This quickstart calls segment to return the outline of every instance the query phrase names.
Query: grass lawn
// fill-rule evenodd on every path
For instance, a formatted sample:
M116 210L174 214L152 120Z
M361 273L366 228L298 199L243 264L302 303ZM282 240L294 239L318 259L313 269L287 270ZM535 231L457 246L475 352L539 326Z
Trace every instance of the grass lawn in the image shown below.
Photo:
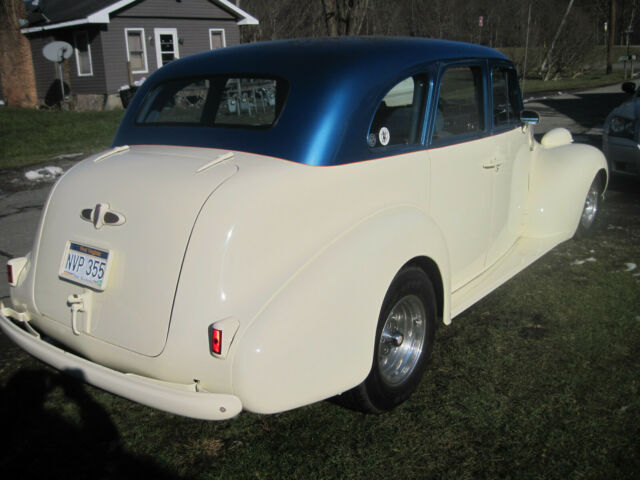
M583 74L575 78L562 78L555 80L544 81L539 79L535 79L527 78L524 82L520 79L520 84L523 91L523 96L526 97L533 93L539 92L579 90L620 83L624 81L624 72L617 70L608 75L601 71L587 71Z
M365 415L346 410L328 401L268 417L246 413L223 423L198 421L174 416L137 405L55 373L5 341L0 350L0 429L10 442L0 457L0 465L10 478L41 478L44 471L57 478L254 479L376 479L381 478L418 479L637 479L640 466L640 269L628 270L627 263L640 264L640 198L632 184L628 193L612 192L605 206L603 228L592 240L566 242L438 331L432 361L417 392L404 405L384 415Z
M58 155L76 153L90 154L109 147L124 112L120 110L103 112L71 112L51 110L42 110L1 107L0 112L0 169L25 166L49 160Z

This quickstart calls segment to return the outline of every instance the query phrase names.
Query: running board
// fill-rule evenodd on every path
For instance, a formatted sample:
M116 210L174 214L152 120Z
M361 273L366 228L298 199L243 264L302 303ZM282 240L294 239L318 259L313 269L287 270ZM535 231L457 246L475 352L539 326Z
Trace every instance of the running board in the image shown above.
M558 236L543 238L535 238L521 237L498 262L467 284L453 292L451 296L451 318L455 317L514 276L566 239Z

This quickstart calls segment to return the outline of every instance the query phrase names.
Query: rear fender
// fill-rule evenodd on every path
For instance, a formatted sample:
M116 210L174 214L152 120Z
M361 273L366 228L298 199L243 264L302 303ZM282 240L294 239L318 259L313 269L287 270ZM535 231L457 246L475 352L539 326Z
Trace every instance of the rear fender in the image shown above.
M446 300L449 292L449 270L448 253L443 239L435 225L422 211L411 207L400 207L387 210L370 217L336 239L302 266L275 294L259 312L236 345L233 368L233 389L248 410L263 413L272 413L311 403L343 392L361 383L369 373L373 357L375 333L382 302L391 281L402 266L413 258L428 255L440 268ZM444 317L448 320L448 301L445 300Z

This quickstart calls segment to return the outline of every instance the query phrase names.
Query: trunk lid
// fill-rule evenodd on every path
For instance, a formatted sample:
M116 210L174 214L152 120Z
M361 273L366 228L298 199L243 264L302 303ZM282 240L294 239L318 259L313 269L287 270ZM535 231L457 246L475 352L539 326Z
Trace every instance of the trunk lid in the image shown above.
M47 205L37 252L35 279L35 303L41 314L79 332L147 356L155 356L161 353L166 342L174 297L182 263L191 232L201 207L214 190L237 171L237 166L230 161L233 155L225 151L197 148L140 146L82 162L65 175L55 187ZM104 289L89 288L58 277L70 243L110 252L111 265ZM70 298L77 294L83 302L74 314ZM121 222L109 222L104 213L106 206ZM99 216L101 221L85 218L96 214L98 203L103 211Z

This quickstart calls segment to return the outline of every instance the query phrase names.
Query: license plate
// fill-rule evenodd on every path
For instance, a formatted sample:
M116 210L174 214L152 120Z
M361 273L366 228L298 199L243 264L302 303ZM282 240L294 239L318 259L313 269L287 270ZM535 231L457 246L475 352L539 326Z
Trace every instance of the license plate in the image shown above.
M109 250L88 246L69 241L66 246L62 259L59 275L62 278L101 291L105 289L110 268L112 256Z

